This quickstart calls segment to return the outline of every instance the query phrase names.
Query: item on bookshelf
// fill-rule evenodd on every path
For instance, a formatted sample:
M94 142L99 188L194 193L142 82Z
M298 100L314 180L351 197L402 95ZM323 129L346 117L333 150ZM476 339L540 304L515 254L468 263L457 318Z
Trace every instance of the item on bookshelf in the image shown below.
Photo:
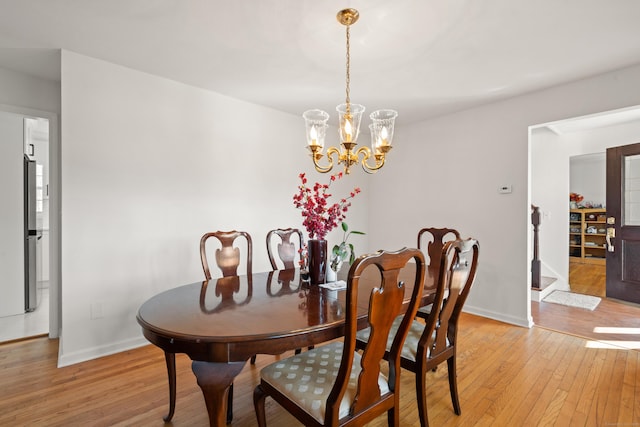
M595 203L590 201L586 201L586 202L579 204L579 208L594 209L604 209L603 205L601 204Z
M570 201L578 203L582 201L584 198L583 196L577 193L572 192L571 194L570 192Z

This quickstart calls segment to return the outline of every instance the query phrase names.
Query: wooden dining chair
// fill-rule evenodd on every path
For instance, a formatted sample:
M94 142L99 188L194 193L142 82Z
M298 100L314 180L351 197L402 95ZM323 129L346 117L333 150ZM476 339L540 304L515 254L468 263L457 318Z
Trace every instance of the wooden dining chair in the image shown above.
M271 397L306 426L324 426L363 425L386 411L389 425L399 426L400 352L409 327L414 318L423 289L425 264L424 256L419 249L405 249L395 252L381 251L377 253L359 257L350 268L347 282L345 316L345 335L343 340L338 340L311 350L276 362L262 369L260 384L254 389L254 405L259 426L266 426L265 401L267 396ZM358 293L360 277L367 268L372 268L380 283L368 297L368 323L373 331L362 355L356 351L356 335L358 328L358 309L364 302L358 304ZM381 372L381 363L385 354L385 347L394 320L401 311L405 297L411 297L407 309L391 340L386 375ZM416 261L415 278L410 291L412 295L405 295L405 284L398 279L400 271L411 260Z
M437 268L440 264L440 258L444 244L448 241L460 239L460 234L456 229L448 228L439 228L429 227L427 228L423 228L418 232L417 243L418 249L424 249L425 243L428 257L429 257L428 268Z
M251 280L252 258L252 241L250 235L245 232L234 231L225 232L221 231L207 233L202 236L200 242L200 256L205 278L201 292L201 305L203 304L202 297L206 292L211 276L210 270L206 253L206 242L211 237L215 237L221 242L221 249L216 250L216 263L221 270L224 277L237 276L237 270L240 263L240 252L238 248L234 248L233 244L236 238L241 237L245 237L247 244L246 250L247 256L246 272L248 280ZM163 418L165 422L170 422L175 412L176 392L176 374L175 353L165 352L165 360L168 374L169 392L169 413ZM232 417L232 407L233 385L230 386L227 411L227 420L230 424ZM201 371L206 369L205 362L192 362L192 369L194 372L199 366ZM249 286L251 289L251 282Z
M284 229L274 229L269 231L266 237L267 250L270 262L273 270L278 270L278 263L274 254L276 251L284 270L293 269L297 267L295 262L296 258L300 259L300 251L304 243L302 232L298 229L290 228ZM277 250L274 252L274 236L278 236L281 240L277 244ZM300 347L294 351L298 355L301 351ZM251 360L251 364L255 364L255 355ZM313 350L313 345L308 348ZM296 240L291 241L292 237Z
M215 253L215 258L217 266L221 270L223 277L236 276L238 275L237 271L240 264L240 248L234 247L234 243L237 238L244 238L246 241L246 273L247 277L251 277L252 269L252 240L250 235L246 232L233 230L234 231L220 231L205 233L200 240L200 255L202 266L206 280L210 280L211 276L206 249L208 239L214 237L218 239L221 246Z
M219 231L206 233L201 237L200 244L200 255L202 266L206 280L211 280L211 275L207 255L207 241L214 236L219 242L221 247L215 250L215 258L216 264L222 273L223 277L238 276L238 269L241 263L240 258L240 248L233 246L237 238L246 240L246 273L250 289L252 286L251 280L252 274L252 240L249 233L241 231L231 230L233 231ZM192 361L192 369L198 380L199 387L207 387L206 380L210 373L212 367L207 362L197 361ZM233 384L231 384L228 394L227 409L227 423L231 423L233 411ZM255 354L251 359L251 363L255 363Z
M415 373L417 401L421 427L428 427L428 421L426 395L426 374L443 362L447 361L450 393L454 410L457 415L461 414L457 385L456 359L458 323L461 312L475 278L478 263L479 247L478 241L474 239L460 240L446 242L442 250L436 295L432 308L425 322L414 320L410 326L408 335L401 352L401 366ZM358 333L357 346L365 349L370 339L370 331L366 329ZM388 341L386 357L393 357L392 341ZM403 318L397 317L391 332L399 325Z
M266 237L267 252L273 270L278 270L278 264L274 253L276 252L283 266L283 269L293 269L297 267L295 262L296 258L300 259L299 251L303 246L303 234L299 229L291 228L284 229L274 229L269 231ZM274 243L273 241L275 236L279 236L280 240L277 244L277 250L274 251ZM292 237L296 240L291 241Z
M460 235L456 229L450 228L441 228L429 227L419 230L417 240L418 248L424 250L426 244L426 254L429 258L427 266L427 271L430 275L437 276L437 270L440 265L440 260L444 244L448 241L459 239ZM424 319L429 315L431 308L430 301L424 306L418 308L417 316Z

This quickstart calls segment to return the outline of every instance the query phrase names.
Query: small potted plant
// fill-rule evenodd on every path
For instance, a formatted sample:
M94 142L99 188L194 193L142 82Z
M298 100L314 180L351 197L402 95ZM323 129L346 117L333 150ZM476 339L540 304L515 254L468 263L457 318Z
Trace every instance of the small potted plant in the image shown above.
M328 275L333 276L328 278L328 281L334 281L344 261L348 261L349 265L353 263L356 257L353 244L347 242L347 241L351 234L361 235L365 235L366 233L354 230L350 231L347 223L342 221L341 225L343 232L343 238L340 244L337 244L333 246L329 264Z

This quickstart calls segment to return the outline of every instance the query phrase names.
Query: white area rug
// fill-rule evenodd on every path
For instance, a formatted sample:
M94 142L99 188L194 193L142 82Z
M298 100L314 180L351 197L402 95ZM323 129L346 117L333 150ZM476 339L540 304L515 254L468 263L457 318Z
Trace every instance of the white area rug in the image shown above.
M569 306L587 309L592 311L597 307L601 300L602 299L598 297L580 294L564 291L556 290L543 299L544 302L554 303Z

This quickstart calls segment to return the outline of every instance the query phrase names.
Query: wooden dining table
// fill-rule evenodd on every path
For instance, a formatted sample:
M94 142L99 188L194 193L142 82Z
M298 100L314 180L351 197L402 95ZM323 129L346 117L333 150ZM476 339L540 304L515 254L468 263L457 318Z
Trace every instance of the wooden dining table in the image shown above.
M224 426L227 422L227 397L234 379L244 367L247 360L257 353L277 355L290 350L308 347L344 336L345 292L307 284L297 269L256 273L250 275L226 277L193 283L167 290L147 300L139 309L137 319L146 338L164 351L169 377L169 414L163 418L168 421L173 417L175 409L176 385L175 353L185 353L194 361L205 362L206 379L199 369L193 369L205 398L211 426ZM360 328L367 327L367 316L370 291L380 283L379 273L374 268L365 270L361 279L358 300ZM422 304L428 304L434 293L437 273L427 268ZM404 295L409 299L414 282L415 264L408 264L400 274L407 287ZM339 279L346 280L348 269L342 269Z

